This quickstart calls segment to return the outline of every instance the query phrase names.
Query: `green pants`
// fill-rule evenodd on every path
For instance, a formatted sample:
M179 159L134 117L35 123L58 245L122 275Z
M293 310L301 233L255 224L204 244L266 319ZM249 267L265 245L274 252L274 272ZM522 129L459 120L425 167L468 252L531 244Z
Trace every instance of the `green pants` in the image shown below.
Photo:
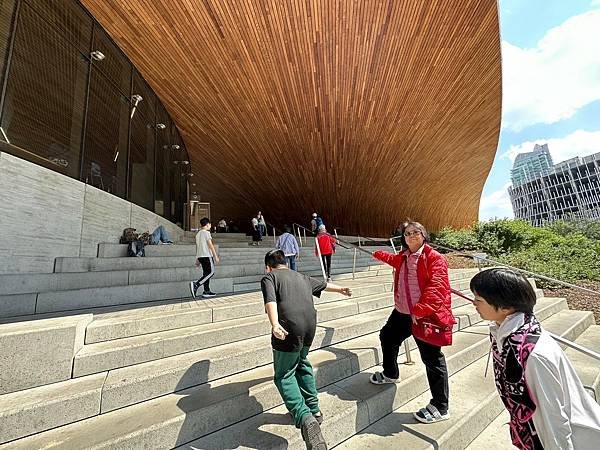
M318 401L316 385L311 365L307 358L309 350L309 346L305 346L298 352L284 352L273 349L274 373L275 371L274 381L283 400L287 408L294 420L296 427L300 427L305 416L309 414L315 414L320 411Z

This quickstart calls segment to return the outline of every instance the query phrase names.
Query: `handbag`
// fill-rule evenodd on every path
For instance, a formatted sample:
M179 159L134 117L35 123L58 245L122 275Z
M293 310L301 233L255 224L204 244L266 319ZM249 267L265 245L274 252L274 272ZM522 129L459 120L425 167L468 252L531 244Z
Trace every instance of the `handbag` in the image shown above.
M412 331L413 337L429 344L436 346L447 346L452 344L452 340L453 332L452 334L453 325L439 325L432 322L427 318L423 318L421 319L417 319L416 323L413 322L412 327Z
M413 337L434 346L447 346L452 344L453 326L451 325L440 325L433 322L427 317L416 319L416 323L412 321L412 333ZM408 266L404 272L404 286L406 298L409 299L409 303L411 303L410 299L411 297L408 285Z

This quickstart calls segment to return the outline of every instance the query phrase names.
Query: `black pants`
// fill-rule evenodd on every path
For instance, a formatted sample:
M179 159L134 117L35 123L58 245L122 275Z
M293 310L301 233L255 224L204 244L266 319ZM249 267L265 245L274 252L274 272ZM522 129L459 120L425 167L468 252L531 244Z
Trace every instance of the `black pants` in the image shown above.
M415 339L422 360L426 368L427 377L432 396L431 404L437 408L441 414L447 413L448 408L449 396L448 373L445 358L440 347ZM400 347L405 340L412 335L412 320L410 315L399 313L395 308L380 332L380 339L383 355L383 372L386 377L395 379L399 377L399 370L397 360Z
M327 278L330 278L331 274L331 262L332 254L329 254L325 255L321 255L322 259Z
M203 274L201 278L194 282L194 288L197 290L201 284L204 284L204 293L210 292L210 279L214 274L214 265L212 257L201 257L197 259L200 263L203 270Z

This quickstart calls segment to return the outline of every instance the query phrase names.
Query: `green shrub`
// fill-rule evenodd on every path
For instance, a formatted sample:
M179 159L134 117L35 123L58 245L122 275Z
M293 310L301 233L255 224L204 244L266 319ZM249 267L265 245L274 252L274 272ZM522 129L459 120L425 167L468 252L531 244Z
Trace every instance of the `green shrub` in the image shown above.
M457 230L450 227L446 227L433 235L432 236L432 241L439 245L453 249L465 251L479 250L479 243L476 236L470 228L468 228Z

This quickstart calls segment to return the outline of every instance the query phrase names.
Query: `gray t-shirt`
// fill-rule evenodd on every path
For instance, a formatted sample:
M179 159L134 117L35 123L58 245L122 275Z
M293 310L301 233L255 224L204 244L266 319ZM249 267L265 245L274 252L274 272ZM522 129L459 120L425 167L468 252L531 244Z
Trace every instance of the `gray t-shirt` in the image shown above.
M283 341L272 336L272 345L275 350L287 352L296 352L301 350L303 346L310 346L314 338L316 327L316 313L312 296L320 297L321 292L326 288L327 283L288 269L277 269L261 278L261 286L264 303L273 302L277 303L278 316L280 325L289 333Z
M200 230L196 236L196 258L207 257L213 257L208 246L208 242L212 239L209 231L205 230Z

